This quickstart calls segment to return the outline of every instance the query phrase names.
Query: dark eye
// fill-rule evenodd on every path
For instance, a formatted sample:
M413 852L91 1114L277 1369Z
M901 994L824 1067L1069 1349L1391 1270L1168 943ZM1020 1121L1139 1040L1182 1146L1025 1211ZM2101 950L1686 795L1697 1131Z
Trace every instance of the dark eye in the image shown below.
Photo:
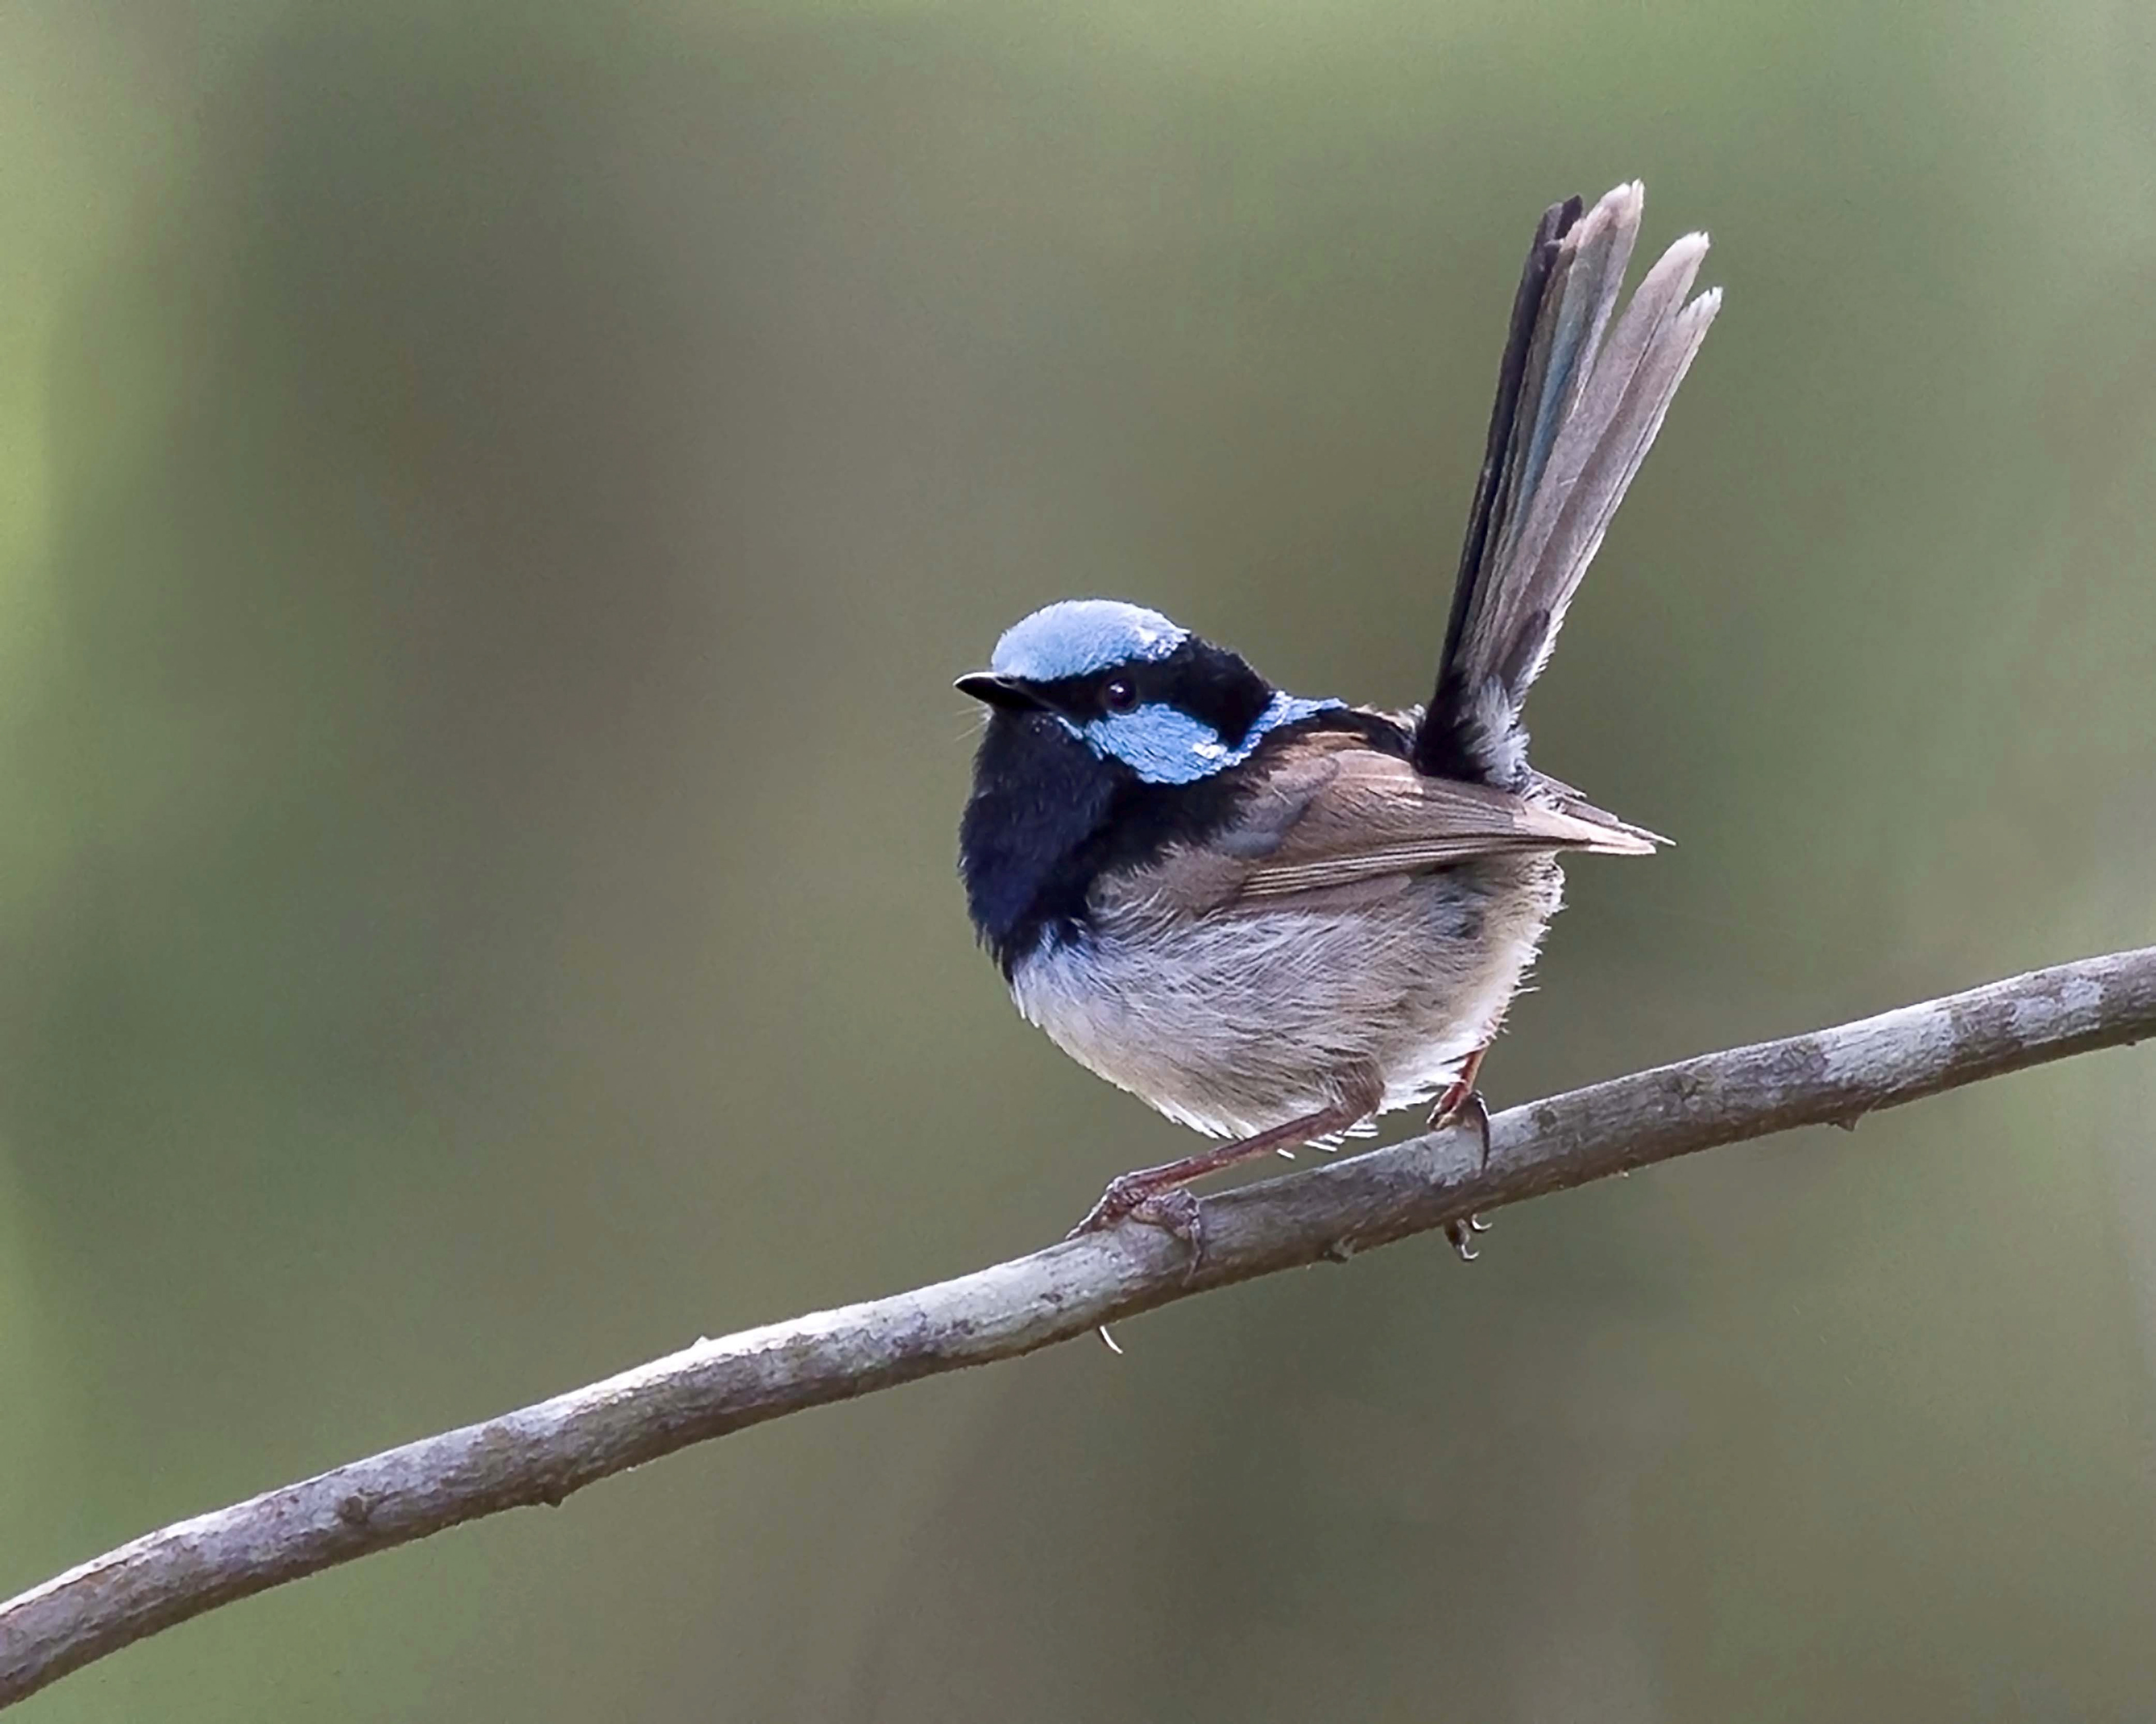
M1133 683L1127 678L1119 676L1110 680L1103 687L1101 695L1104 706L1111 712L1122 713L1132 710L1137 703L1137 693Z

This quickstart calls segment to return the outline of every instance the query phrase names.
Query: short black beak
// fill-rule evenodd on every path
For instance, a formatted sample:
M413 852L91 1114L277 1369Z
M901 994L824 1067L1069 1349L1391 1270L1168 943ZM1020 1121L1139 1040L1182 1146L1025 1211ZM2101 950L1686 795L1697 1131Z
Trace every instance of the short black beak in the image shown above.
M957 678L953 686L960 692L992 707L1004 711L1030 711L1044 710L1044 702L1021 680L988 672L975 672Z

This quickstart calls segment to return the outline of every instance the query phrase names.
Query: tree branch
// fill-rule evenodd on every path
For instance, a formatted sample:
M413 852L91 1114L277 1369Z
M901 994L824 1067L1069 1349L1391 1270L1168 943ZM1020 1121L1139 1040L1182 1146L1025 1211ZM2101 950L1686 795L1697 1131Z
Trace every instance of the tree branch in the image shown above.
M1470 1133L1448 1130L1206 1199L1203 1262L1159 1229L1128 1224L921 1289L707 1341L626 1373L493 1419L411 1443L142 1537L0 1605L0 1706L13 1703L74 1670L166 1628L255 1592L508 1508L559 1501L584 1485L690 1444L798 1410L1041 1348L1152 1307L1273 1271L1351 1255L1462 1217L1676 1157L1810 1123L1853 1125L1862 1114L2045 1062L2156 1034L2156 947L2062 965L1814 1034L1700 1057L1509 1110L1492 1121L1486 1167Z

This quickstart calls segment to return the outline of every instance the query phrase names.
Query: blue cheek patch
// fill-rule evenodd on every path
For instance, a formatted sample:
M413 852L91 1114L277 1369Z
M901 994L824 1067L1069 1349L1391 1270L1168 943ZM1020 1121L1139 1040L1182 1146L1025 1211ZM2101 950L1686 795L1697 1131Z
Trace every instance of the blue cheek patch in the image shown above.
M1229 752L1213 728L1179 709L1168 706L1147 706L1128 713L1111 715L1075 728L1078 736L1099 754L1120 759L1148 782L1178 784L1194 782L1231 762Z
M1265 735L1274 729L1344 705L1337 700L1312 700L1277 693L1238 747L1229 748L1211 726L1178 708L1158 704L1076 725L1060 721L1097 754L1122 761L1148 783L1189 784L1248 759Z

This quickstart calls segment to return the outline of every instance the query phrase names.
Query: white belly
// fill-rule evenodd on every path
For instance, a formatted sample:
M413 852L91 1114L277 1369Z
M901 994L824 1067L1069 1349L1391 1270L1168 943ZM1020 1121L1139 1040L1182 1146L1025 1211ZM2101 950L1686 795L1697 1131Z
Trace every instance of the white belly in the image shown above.
M1214 1136L1245 1136L1333 1106L1365 1075L1383 1086L1380 1112L1430 1101L1455 1080L1466 1059L1493 1036L1562 893L1558 869L1547 855L1481 859L1440 874L1394 878L1322 899L1191 916L1132 906L1097 912L1093 928L1075 942L1041 950L1015 967L1011 985L1019 1009L1074 1058L1176 1121Z

